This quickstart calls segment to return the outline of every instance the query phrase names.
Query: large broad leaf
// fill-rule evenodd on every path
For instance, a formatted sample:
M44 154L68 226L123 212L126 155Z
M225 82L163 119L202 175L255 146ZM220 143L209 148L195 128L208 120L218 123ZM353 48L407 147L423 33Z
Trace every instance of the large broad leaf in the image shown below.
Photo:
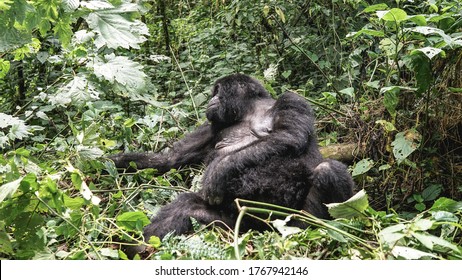
M9 197L16 192L16 191L20 185L21 181L22 181L23 177L20 178L16 180L5 184L1 186L0 187L0 202L2 202L5 198Z
M129 231L141 231L144 227L150 223L150 222L146 215L142 212L136 211L138 212L126 212L118 216L117 215L116 221L117 225Z
M5 129L8 131L7 135L10 140L14 140L17 139L21 140L26 137L32 134L31 133L30 131L33 127L28 126L24 121L16 117L11 116L3 113L0 113L0 129ZM7 128L10 127L9 129Z
M86 20L90 28L98 34L95 40L95 45L99 48L106 46L115 49L119 47L126 48L126 49L131 48L140 49L140 44L147 40L145 36L150 34L146 25L140 21L134 21L129 18L128 13L138 11L138 5L132 4L124 4L117 8L97 10L87 16Z
M398 133L395 138L391 145L393 146L393 153L399 164L418 148L419 148L422 137L418 131L414 129L410 129L410 130L403 132Z
M432 211L447 211L453 213L459 210L462 210L462 202L459 202L448 198L442 197L435 201L435 202L430 209Z
M414 50L408 55L404 57L404 61L405 65L414 71L417 84L418 93L422 93L429 89L433 81L433 75L430 57L436 53L436 50L432 53L427 50L422 51L422 50Z
M444 239L427 233L413 232L412 235L420 242L426 247L431 250L432 250L435 245L449 249L456 252L460 252L459 248L456 245L449 242Z
M12 50L16 49L24 45L25 44L30 43L32 38L30 34L25 32L22 32L13 28L7 28L3 27L5 28L0 28L0 53L5 53Z
M48 96L49 101L54 105L58 105L65 106L70 103L74 105L80 105L84 104L88 101L93 101L99 99L99 93L93 85L83 76L75 76L70 82L63 86L58 90L56 94Z
M388 11L377 11L376 13L379 18L386 21L396 22L400 23L399 22L405 21L408 17L407 18L407 13L403 10L398 8L394 8Z
M97 58L90 64L87 66L93 67L95 75L112 83L117 87L119 87L121 92L126 92L136 94L145 90L147 75L142 71L142 67L139 63L132 61L128 58L123 56L115 56L114 54L105 56L106 62L102 61L101 59Z
M344 218L349 219L355 217L361 216L364 212L369 206L366 192L363 189L356 194L352 197L346 201L341 203L334 203L326 204L330 215L334 218Z

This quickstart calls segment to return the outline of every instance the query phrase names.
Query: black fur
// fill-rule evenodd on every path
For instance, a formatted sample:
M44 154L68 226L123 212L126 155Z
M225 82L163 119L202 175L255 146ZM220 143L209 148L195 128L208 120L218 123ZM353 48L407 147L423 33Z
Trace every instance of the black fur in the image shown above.
M205 225L219 220L232 227L237 214L234 198L254 200L305 210L318 217L328 219L329 215L324 203L341 202L352 196L354 183L345 166L336 160L323 159L319 151L314 126L314 115L308 103L295 93L287 92L275 101L258 81L246 75L234 74L217 80L212 90L212 97L206 112L208 121L174 144L172 149L167 153L128 153L115 155L111 157L117 167L128 167L131 161L135 162L138 168L155 168L161 173L190 164L206 164L201 190L196 193L182 193L170 205L163 206L144 231L145 240L154 235L161 238L173 230L177 234L184 234L192 229L190 217ZM261 228L261 224L249 219L244 221L243 228Z

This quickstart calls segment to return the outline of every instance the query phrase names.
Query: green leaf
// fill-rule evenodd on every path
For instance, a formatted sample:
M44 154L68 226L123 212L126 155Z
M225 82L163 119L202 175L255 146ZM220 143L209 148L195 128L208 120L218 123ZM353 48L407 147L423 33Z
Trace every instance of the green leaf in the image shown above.
M108 62L105 62L98 58L94 59L93 63L89 64L90 67L93 67L95 75L121 87L121 92L127 92L131 94L137 94L141 91L144 91L146 87L146 83L147 75L142 71L143 67L139 63L135 62L124 56L107 55L105 58Z
M54 33L59 39L65 48L68 46L71 40L71 38L73 34L71 22L69 17L65 17L61 19L54 25L53 29Z
M384 229L379 232L378 235L381 242L390 245L388 246L393 246L399 240L405 236L403 232L406 227L404 224L398 224L391 226Z
M128 49L131 48L140 49L140 44L147 40L145 36L150 34L146 25L140 21L135 21L128 19L124 15L125 13L137 11L137 5L123 4L120 8L99 10L89 14L86 18L86 21L91 29L98 34L95 40L95 45L99 48L106 46L110 48L116 49L120 47Z
M396 130L396 128L393 123L389 122L385 120L377 120L376 123L381 125L385 130L387 132L397 131Z
M78 210L84 205L85 201L83 198L79 197L72 198L68 196L65 194L63 194L64 205L69 208L73 210Z
M161 241L159 237L155 236L151 236L148 241L148 244L154 248L159 248L161 245Z
M79 106L84 104L89 101L93 101L99 99L100 92L88 81L86 77L77 75L71 81L59 88L56 94L48 96L50 103L54 105L60 105L66 107L68 103Z
M453 213L458 212L456 211L462 210L462 202L459 202L448 198L442 197L437 200L434 203L430 209L432 211L447 211Z
M20 178L14 181L4 184L1 186L0 187L0 202L1 202L6 198L12 196L16 191L20 185L21 181L22 181L23 177Z
M420 259L424 257L437 258L437 256L433 254L428 253L415 249L409 247L401 246L396 246L392 249L392 253L396 258L401 257L405 259L410 260Z
M100 251L101 255L107 257L114 259L118 259L119 255L119 254L118 250L113 249L109 248L102 248Z
M346 88L339 91L339 92L348 96L352 98L354 98L354 88L352 87L348 87L350 88Z
M403 10L398 8L394 8L388 11L378 11L377 14L379 18L386 21L395 22L399 23L407 19L407 13Z
M430 201L434 200L441 194L442 190L442 186L438 184L433 184L423 190L422 195L424 201Z
M281 8L277 7L276 6L275 11L283 23L287 22L286 21L286 19L284 14Z
M116 224L122 228L128 231L141 231L144 227L150 223L150 222L146 215L142 212L137 211L135 212L126 212L116 217Z
M400 91L400 87L389 87L389 90L385 90L381 89L384 91L384 105L387 110L392 117L395 118L396 116L396 108L398 104L399 100L399 99L398 95Z
M362 11L364 12L368 12L366 13L374 12L379 10L383 10L388 9L388 5L384 3L380 3L382 4L371 5L367 7Z
M77 145L76 148L76 150L81 158L86 160L90 160L97 159L104 155L104 152L100 149L97 147L90 147L83 145Z
M459 249L456 245L449 242L442 238L426 233L419 233L413 232L412 235L420 242L426 247L431 250L433 250L433 246L436 245L452 250L456 252L460 253Z
M0 79L3 79L8 73L10 69L10 62L2 59L0 57Z
M368 198L366 192L362 190L346 201L341 203L334 203L326 204L330 215L334 218L341 218L350 219L354 217L358 217L363 216L364 211L369 207Z
M415 23L419 26L427 26L427 22L425 16L421 15L417 15L413 16L410 16L409 19L410 20Z
M399 164L418 148L420 147L420 143L422 138L421 134L415 129L411 129L404 132L401 132L396 135L394 140L391 144L393 147L393 153Z
M418 231L426 231L430 229L433 225L433 221L426 219L417 219L412 225L412 229Z
M370 159L362 159L362 160L356 163L354 169L353 167L352 175L353 177L364 174L365 173L371 169L374 165L374 161Z
M342 234L332 229L327 229L327 234L333 239L343 243L347 243L348 241Z
M41 127L35 126L30 126L26 125L25 121L22 120L16 117L11 116L3 113L0 113L0 130L5 128L8 133L7 132L8 139L13 140L17 139L21 140L26 137L31 135L32 133L29 131L33 129L38 129ZM0 140L0 148L2 147L1 142Z
M438 48L430 47L423 47L425 48L416 49L411 52L411 54L415 52L420 52L426 56L431 60L434 57L442 52L443 52L443 50Z
M413 51L408 55L403 58L404 62L407 67L414 71L417 83L417 92L420 93L424 92L429 89L433 81L433 78L431 62L428 56L424 53L420 51Z

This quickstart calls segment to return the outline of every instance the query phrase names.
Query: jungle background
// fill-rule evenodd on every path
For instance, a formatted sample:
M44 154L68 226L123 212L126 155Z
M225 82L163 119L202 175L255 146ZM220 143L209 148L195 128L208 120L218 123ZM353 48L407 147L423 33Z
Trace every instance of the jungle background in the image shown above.
M395 1L325 0L254 1L220 0L109 0L91 1L69 0L0 0L0 127L0 259L127 259L120 245L142 241L141 232L151 216L180 192L198 190L202 171L201 167L170 171L160 177L151 169L119 174L106 155L124 151L162 151L206 119L204 113L211 86L218 77L237 72L257 77L275 98L288 89L305 97L316 110L319 143L326 155L340 159L350 166L358 194L349 203L331 206L332 221L319 220L305 213L287 211L288 218L304 219L312 225L305 230L286 226L283 218L272 223L275 231L236 233L231 229L196 224L194 234L147 240L151 247L149 255L135 258L164 259L462 259L462 145L462 0ZM270 213L273 206L249 202L258 213Z

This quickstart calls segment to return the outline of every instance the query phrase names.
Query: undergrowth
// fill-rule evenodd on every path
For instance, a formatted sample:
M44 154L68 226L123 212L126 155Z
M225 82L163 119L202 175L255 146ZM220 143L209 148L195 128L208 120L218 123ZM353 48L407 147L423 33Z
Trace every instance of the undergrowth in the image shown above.
M125 259L122 246L142 242L141 231L158 209L173 200L178 192L198 190L202 168L173 170L160 177L151 169L120 175L105 155L123 151L160 151L202 122L211 84L219 77L239 71L257 77L275 98L286 90L295 91L312 103L316 113L320 144L350 147L347 161L357 186L358 197L343 205L332 205L334 221L322 221L304 213L256 202L240 201L241 215L274 213L273 231L240 233L213 225L196 225L192 235L148 240L150 251L144 258L161 259L442 259L461 259L462 165L461 161L462 91L462 8L459 1L440 0L428 1L204 1L26 1L0 1L0 96L0 259ZM294 229L286 219L298 219L310 224L306 230Z

